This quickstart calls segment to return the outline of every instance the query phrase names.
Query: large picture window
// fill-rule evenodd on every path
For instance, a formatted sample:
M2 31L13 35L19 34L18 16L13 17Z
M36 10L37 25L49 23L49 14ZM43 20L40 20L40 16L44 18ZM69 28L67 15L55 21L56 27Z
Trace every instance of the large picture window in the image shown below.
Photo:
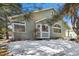
M14 23L14 32L25 32L25 22L24 24L18 23Z

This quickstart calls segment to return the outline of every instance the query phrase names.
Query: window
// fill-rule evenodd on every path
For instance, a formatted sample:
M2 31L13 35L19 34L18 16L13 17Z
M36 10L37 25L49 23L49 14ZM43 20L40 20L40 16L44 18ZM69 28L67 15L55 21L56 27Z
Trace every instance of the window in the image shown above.
M53 28L53 31L56 33L61 33L61 26L57 24L55 24Z
M25 24L18 23L14 23L14 32L25 32Z
M47 32L48 32L48 26L42 25L42 31Z
M61 33L61 29L55 28L54 27L54 32L57 33Z
M61 26L57 24L53 26L56 27L61 28Z

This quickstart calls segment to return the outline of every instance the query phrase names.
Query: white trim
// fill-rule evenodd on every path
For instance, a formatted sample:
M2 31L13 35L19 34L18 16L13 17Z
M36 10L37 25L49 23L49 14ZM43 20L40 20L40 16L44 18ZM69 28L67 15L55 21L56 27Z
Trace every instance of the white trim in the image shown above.
M48 18L44 18L36 21L35 20L36 23L44 20Z
M51 26L53 27L51 28L55 28L62 29L62 28L63 27L59 24L57 23ZM61 28L58 27L55 27L55 26L56 24L59 25Z
M53 26L57 25L62 26L58 23L55 23Z
M36 29L37 27L37 25L40 25L40 37L36 37L39 38L50 38L50 26L49 28L48 24L44 24L44 25L48 26L48 32L46 32L42 31L42 26L43 24L36 24ZM48 37L43 37L43 35L41 34L46 33L48 34Z
M62 29L58 27L57 27L53 27L51 28Z
M53 32L58 34L58 32L54 32L54 29L60 29L62 34L62 28L52 26L53 31L52 29Z
M36 23L36 28L37 30L37 26L40 25L40 29L41 28L41 24L37 24ZM35 37L37 38L41 38L41 30L40 31L40 37ZM37 36L37 31L36 34Z

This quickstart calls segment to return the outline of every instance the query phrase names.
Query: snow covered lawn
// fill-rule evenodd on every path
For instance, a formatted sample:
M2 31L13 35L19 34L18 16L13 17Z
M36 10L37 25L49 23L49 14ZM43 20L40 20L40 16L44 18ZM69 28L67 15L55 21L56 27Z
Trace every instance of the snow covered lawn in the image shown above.
M65 40L55 40L51 39L53 40L38 40L30 41L32 40L20 41L12 42L8 45L8 49L11 51L14 56L15 56L19 55L17 56L24 55L29 56L27 55L32 56L30 55L35 56L33 55L38 56L79 56L79 43L74 42Z

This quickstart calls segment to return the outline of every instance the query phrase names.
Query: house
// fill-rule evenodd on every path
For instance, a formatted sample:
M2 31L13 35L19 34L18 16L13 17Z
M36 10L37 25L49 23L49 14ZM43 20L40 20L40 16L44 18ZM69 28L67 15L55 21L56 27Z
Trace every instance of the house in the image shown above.
M57 38L64 38L65 34L65 31L61 20L58 21L52 25L49 25L47 22L47 20L51 18L53 13L54 16L56 13L56 11L54 9L50 8L49 9L45 9L32 12L32 19L26 20L26 18L24 18L25 14L22 14L9 17L10 20L12 24L11 23L12 29L12 35L14 40L18 40L33 39L42 39Z

